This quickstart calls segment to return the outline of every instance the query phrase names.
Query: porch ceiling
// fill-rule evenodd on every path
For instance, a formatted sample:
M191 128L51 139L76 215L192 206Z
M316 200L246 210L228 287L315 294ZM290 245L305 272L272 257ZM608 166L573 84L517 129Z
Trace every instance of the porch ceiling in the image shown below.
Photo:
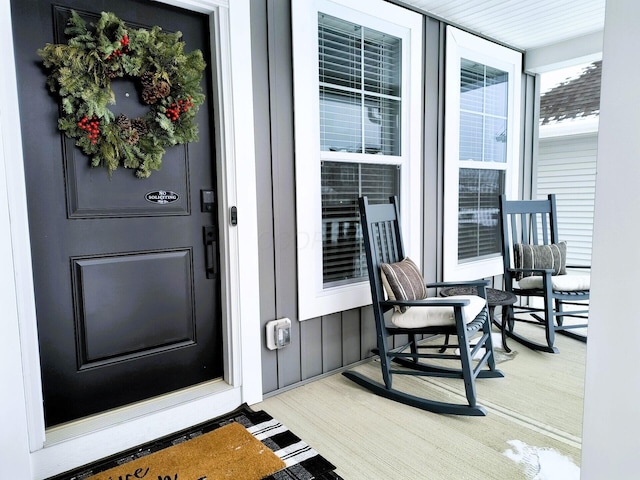
M424 0L404 0L400 2L475 32L497 40L505 44L525 51L551 45L586 35L602 31L604 26L605 0Z

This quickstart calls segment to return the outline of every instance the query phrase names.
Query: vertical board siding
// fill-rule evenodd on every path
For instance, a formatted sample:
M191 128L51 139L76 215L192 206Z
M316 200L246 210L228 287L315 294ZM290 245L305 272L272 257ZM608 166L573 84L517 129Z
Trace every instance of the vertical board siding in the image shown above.
M361 341L360 334L361 330L360 325L360 309L354 309L342 313L342 322L341 326L342 330L342 365L348 365L356 362L361 359Z
M371 307L343 312L299 322L297 316L297 295L294 150L293 145L293 92L290 2L279 0L257 0L251 2L252 49L258 190L260 273L260 335L263 340L262 364L263 393L271 393L355 363L372 355L376 339ZM286 316L292 320L291 344L285 348L271 351L266 348L266 325L269 321Z
M304 380L317 376L323 373L323 342L319 341L322 337L322 318L313 318L299 324L300 326L300 332L299 343L301 346L300 366L301 370L301 379Z
M322 344L323 373L329 372L337 369L343 366L342 359L343 340L342 333L342 312L322 317L321 346Z
M258 199L270 198L273 187L271 180L271 131L268 120L269 112L269 83L264 72L268 72L267 25L266 19L267 15L266 2L253 2L251 6L251 32L254 97L254 135L256 147L256 183ZM272 242L259 241L259 276L261 324L260 335L262 346L266 345L265 325L269 319L274 319L276 315L275 295L275 268ZM262 363L262 375L263 391L270 391L278 388L277 368L278 364L277 352L268 350L263 346ZM257 212L259 221L258 232L260 239L273 238L273 219L272 201L257 201Z
M551 193L556 193L559 222L560 239L568 241L567 262L576 265L589 265L591 261L592 235L594 219L595 187L597 151L597 133L592 134L546 138L542 138L539 143L539 152L537 168L537 198L543 197Z
M360 355L362 359L372 356L371 350L377 346L377 340L374 316L372 307L370 307L361 309L361 315L360 326L361 330L360 335L361 340Z
M288 0L252 0L251 5L253 83L258 188L260 293L260 335L263 340L262 362L263 394L271 394L310 381L322 375L347 367L372 356L377 343L373 309L368 306L299 322L297 315L297 264L295 198L292 55L291 36L291 6ZM441 246L438 238L441 225L435 225L440 215L441 205L438 199L441 195L440 164L434 160L425 174L428 196L423 217L434 224L423 240L428 247L425 263L425 277L433 279L437 278ZM268 322L283 317L289 317L292 323L291 344L285 348L271 351L266 348L265 327ZM442 114L438 82L433 82L428 93L434 108L427 116L427 125L438 125L437 115ZM430 30L430 59L437 62L440 36L439 22L430 21L434 29ZM429 150L424 156L435 158L441 155L441 132L437 131L429 136ZM432 70L438 78L443 74L438 67Z

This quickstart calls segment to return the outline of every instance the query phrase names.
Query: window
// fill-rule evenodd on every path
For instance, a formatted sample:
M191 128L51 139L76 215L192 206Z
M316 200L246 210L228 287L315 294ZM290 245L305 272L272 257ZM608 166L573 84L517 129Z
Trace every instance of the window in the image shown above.
M322 201L323 286L333 286L368 281L366 261L357 202L359 196L366 195L371 203L381 203L387 201L390 196L399 194L399 165L381 165L361 163L333 162L323 162L321 167Z
M447 32L445 143L444 268L444 280L459 280L481 278L502 273L498 196L504 192L513 198L517 193L517 178L519 149L521 54L471 35L449 26Z
M370 304L370 296L357 201L359 196L368 195L370 202L381 202L396 194L400 198L407 251L419 260L420 213L421 54L422 20L420 15L382 1L362 3L339 0L293 0L292 5L292 22L294 53L294 87L299 316L302 320Z

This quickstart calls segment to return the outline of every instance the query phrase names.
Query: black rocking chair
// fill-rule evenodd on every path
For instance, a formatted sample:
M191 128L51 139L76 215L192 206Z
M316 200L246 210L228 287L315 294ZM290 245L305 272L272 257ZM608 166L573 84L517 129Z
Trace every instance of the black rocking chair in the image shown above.
M360 197L359 204L377 335L377 346L384 385L352 370L342 373L349 379L383 397L421 409L438 413L477 416L486 416L486 410L476 403L475 379L504 377L503 373L496 369L491 334L491 325L486 302L486 281L425 284L417 266L405 256L400 227L397 197L390 197L390 203L369 205L367 197ZM448 403L424 398L392 388L393 375L405 375L458 378L463 380L467 403ZM427 289L456 285L476 286L478 295L426 298ZM437 365L423 360L455 360L459 368L449 368L441 362ZM409 340L402 346L389 349L390 335L400 341ZM425 342L426 337L442 336L445 342ZM384 313L394 309L388 324ZM450 336L458 340L454 343L449 343ZM452 353L445 352L452 348Z
M506 316L502 323L507 335L522 344L533 349L551 353L558 353L558 348L554 346L555 334L559 333L586 342L587 335L574 331L579 328L585 331L587 327L590 274L569 274L567 270L589 269L589 266L566 265L566 242L559 241L555 194L550 194L547 199L508 201L505 195L500 195L500 218L502 234L502 249L504 265L504 288L520 298L516 305L505 307L503 311ZM544 328L546 343L541 342L515 327L519 324L530 323ZM566 318L578 318L579 322L566 323ZM534 303L537 296L538 306Z

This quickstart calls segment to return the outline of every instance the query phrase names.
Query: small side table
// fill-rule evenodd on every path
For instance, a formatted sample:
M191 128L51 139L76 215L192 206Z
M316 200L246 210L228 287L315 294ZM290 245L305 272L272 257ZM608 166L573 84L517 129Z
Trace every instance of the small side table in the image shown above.
M505 314L504 307L517 303L517 297L515 294L501 290L486 287L487 301L489 309L489 314L492 322L501 329L501 333L503 348L506 352L512 352L506 343L506 326L507 318ZM477 295L477 288L474 286L463 286L459 287L450 287L444 288L440 291L440 295L445 297L459 295ZM496 320L494 314L496 306L503 306L502 317L502 324L500 325Z

